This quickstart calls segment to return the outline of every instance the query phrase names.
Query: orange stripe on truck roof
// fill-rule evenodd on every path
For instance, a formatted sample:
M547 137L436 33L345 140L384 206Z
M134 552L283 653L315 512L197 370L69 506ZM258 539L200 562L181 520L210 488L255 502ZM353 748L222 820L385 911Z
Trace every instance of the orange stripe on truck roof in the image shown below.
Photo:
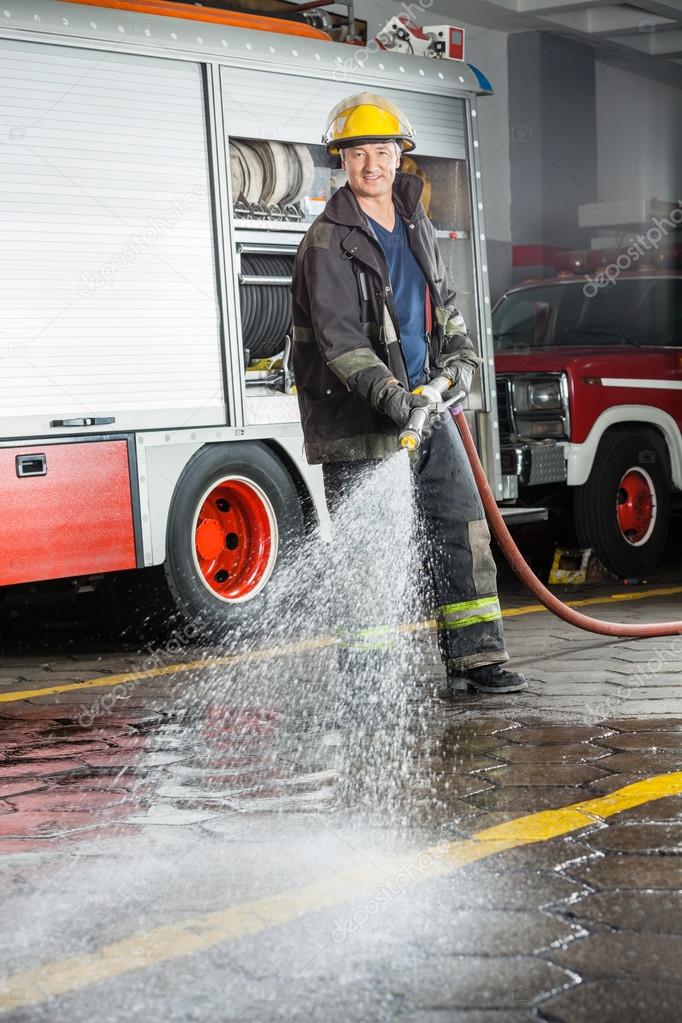
M133 0L64 0L64 2L77 3L96 7L131 11L144 14L180 18L194 21L225 25L238 28L258 30L330 41L331 37L326 33L305 23L270 17L263 15L256 15L210 8L197 7L188 3L176 3L165 0L146 0L140 3Z

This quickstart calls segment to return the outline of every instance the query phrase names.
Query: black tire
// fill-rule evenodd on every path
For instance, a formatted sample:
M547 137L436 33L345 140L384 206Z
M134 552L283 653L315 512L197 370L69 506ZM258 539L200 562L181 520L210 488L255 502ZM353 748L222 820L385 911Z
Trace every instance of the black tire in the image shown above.
M601 440L589 478L583 486L576 488L574 503L577 536L581 547L592 547L607 568L621 577L641 578L661 562L666 546L670 515L670 481L667 463L667 455L663 441L650 431L640 429L634 432L610 431ZM647 513L645 504L641 516L627 512L634 505L629 501L638 486L644 495L650 490L655 511L653 515Z
M169 514L165 579L174 604L185 622L201 623L214 631L248 623L250 627L267 621L277 610L273 603L283 599L283 587L276 584L304 537L304 519L300 498L293 480L282 463L266 445L256 442L237 442L207 446L199 451L185 469L178 481ZM239 504L239 487L248 493L257 506L252 522L254 537L266 518L266 529L271 530L270 554L264 555L250 536L248 507ZM213 522L218 521L224 526L228 516L239 516L241 528L225 532L223 538L230 555L222 549L220 531L213 528ZM207 571L208 566L219 566L230 558L242 558L241 565L260 565L259 572L238 568L231 573L224 568ZM195 527L209 521L211 550L202 561L200 535ZM218 507L220 501L224 507L219 518L199 516L200 508ZM237 593L239 581L244 579L244 594ZM221 485L220 498L216 499L215 485ZM225 573L225 579L218 583L219 573ZM210 587L222 587L220 594ZM218 547L222 551L211 560Z

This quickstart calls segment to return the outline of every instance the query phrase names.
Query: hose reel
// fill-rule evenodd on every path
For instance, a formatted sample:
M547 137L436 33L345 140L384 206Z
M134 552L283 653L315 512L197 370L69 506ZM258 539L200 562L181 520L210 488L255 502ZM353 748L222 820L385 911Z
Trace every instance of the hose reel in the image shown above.
M293 268L294 254L290 252L247 251L246 247L240 251L241 266L239 280L243 347L248 351L251 360L273 356L284 350L286 336L291 332L292 311L290 287Z

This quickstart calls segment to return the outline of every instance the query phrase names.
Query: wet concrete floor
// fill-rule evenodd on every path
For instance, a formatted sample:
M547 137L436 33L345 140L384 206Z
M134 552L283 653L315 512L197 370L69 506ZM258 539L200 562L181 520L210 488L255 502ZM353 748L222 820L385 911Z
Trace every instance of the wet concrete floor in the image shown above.
M220 647L159 646L143 651L95 642L60 646L60 628L38 649L15 638L0 675L0 882L5 924L0 933L2 1019L68 1021L395 1021L402 1023L514 1023L518 1021L680 1021L682 994L682 639L612 640L575 631L544 612L526 610L536 602L506 580L501 597L508 642L513 661L531 680L528 693L444 699L432 633L416 630L400 689L377 678L375 702L358 686L339 700L333 650L327 646L224 664ZM597 617L634 622L680 618L682 590L669 574L630 589L612 583L570 593ZM596 799L582 812L565 809ZM65 688L97 678L104 684Z

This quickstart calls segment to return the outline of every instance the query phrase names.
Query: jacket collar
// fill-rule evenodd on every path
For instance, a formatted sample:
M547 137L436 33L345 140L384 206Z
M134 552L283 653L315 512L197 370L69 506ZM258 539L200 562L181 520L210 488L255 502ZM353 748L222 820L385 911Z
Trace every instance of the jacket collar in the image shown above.
M423 181L416 175L398 172L395 178L392 191L394 204L401 217L409 222L424 216L419 203L423 188ZM365 216L348 184L346 184L331 196L325 207L325 216L334 223L350 227L360 228L366 231L368 227Z

